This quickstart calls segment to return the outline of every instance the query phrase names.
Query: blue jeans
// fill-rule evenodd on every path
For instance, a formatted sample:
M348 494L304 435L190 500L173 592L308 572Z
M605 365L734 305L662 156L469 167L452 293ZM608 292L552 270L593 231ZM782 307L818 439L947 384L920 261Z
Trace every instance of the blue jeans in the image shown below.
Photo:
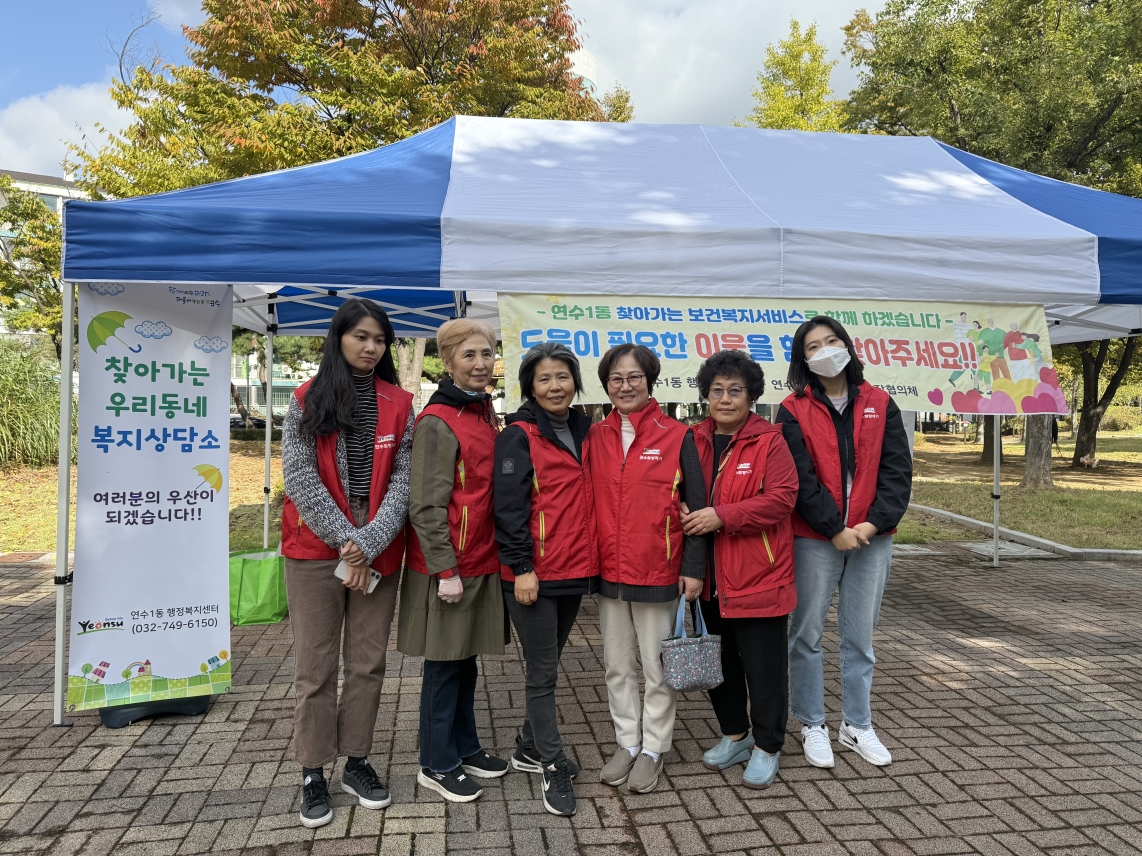
M420 710L420 766L436 773L446 773L460 766L461 760L479 751L481 747L477 734L474 707L475 686L478 675L476 655L466 659L451 661L424 660Z
M819 726L826 722L823 657L821 644L825 621L834 595L839 589L838 608L843 719L857 729L871 726L870 693L875 662L872 641L891 564L892 535L881 535L871 539L869 545L847 552L838 551L830 541L801 537L794 538L795 578L798 602L792 616L789 640L789 661L792 715L806 726Z

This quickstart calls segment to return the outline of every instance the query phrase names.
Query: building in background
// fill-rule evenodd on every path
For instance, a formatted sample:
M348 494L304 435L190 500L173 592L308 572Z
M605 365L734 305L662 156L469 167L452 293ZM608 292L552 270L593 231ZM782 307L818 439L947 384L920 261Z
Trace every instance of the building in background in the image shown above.
M259 365L257 355L252 353L248 355L233 354L231 362L231 381L244 406L254 414L265 416L265 391L259 380ZM306 364L301 371L293 371L275 360L273 371L273 413L282 417L288 409L290 399L295 389L315 374L317 370L317 364ZM231 398L231 413L237 413L236 405Z
M37 194L51 210L62 216L64 202L69 199L84 199L88 196L76 188L75 182L66 178L13 171L0 168L0 174L9 176L17 189Z
M591 52L585 49L580 49L571 55L572 64L571 74L579 78L588 94L593 98L598 98L597 85L597 66L595 57Z

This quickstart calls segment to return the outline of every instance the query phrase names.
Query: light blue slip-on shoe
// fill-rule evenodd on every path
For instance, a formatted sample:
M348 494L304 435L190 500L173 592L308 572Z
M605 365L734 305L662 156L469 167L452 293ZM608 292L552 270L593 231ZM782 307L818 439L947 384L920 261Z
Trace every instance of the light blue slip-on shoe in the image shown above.
M777 777L779 767L780 751L772 755L762 750L755 748L752 753L751 759L743 776L743 785L755 789L765 789L771 786Z
M737 764L747 761L755 743L752 735L748 734L736 742L728 736L723 736L717 745L704 753L703 758L704 766L712 770L723 770Z

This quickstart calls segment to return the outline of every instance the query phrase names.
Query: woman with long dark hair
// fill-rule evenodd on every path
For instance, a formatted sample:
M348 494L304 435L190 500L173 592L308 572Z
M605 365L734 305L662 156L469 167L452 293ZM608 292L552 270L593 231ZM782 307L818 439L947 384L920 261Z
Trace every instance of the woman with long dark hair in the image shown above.
M579 363L572 351L562 344L547 341L530 349L521 361L518 378L524 403L516 413L509 415L495 445L494 498L504 600L524 652L526 677L526 714L511 763L517 769L543 775L542 799L547 812L563 816L575 815L576 799L571 781L579 769L566 755L558 726L555 694L561 656L584 596L598 592L599 564L593 494L588 476L590 419L570 407L582 385Z
M834 763L825 712L822 640L824 625L834 594L838 594L842 712L838 741L874 765L889 765L892 756L873 730L870 697L875 659L872 640L890 570L893 532L907 509L911 489L912 465L909 445L899 409L887 393L867 383L853 343L845 328L831 317L817 316L800 325L793 338L788 382L793 391L782 403L777 417L798 469L799 489L793 520L796 599L788 641L792 715L802 722L802 745L808 763L830 769Z
M485 321L458 318L444 323L436 334L439 350L447 375L417 419L412 450L408 556L402 589L397 649L406 655L424 658L420 707L420 744L418 784L455 803L478 799L483 789L472 777L495 778L506 774L509 763L484 751L478 736L474 708L479 656L503 654L506 631L493 506L494 448L499 426L489 395L497 344L493 328Z
M361 807L381 810L392 799L367 757L371 751L405 541L404 530L408 507L413 419L412 396L398 386L391 351L395 333L387 316L376 304L354 298L345 301L331 321L317 375L294 391L283 426L283 472L286 492L282 520L282 546L295 661L295 757L303 767L302 825L312 828L329 823L334 816L323 767L346 755L341 789L356 796ZM338 669L343 651L344 681L339 700L337 692Z

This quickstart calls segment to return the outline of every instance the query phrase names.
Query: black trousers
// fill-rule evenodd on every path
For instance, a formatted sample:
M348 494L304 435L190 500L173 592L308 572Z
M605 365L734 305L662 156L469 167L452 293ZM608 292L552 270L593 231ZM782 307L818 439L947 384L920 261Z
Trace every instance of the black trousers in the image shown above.
M709 601L699 600L709 633L721 635L723 683L708 692L723 735L736 735L752 729L755 745L768 753L777 753L784 744L788 715L788 616L760 618L722 618L716 598Z
M550 764L563 754L563 746L558 727L555 693L560 659L578 613L582 595L539 596L533 604L524 606L515 600L514 593L505 591L504 596L506 606L523 649L526 675L525 682L526 715L522 730L523 744L534 746L543 764Z

